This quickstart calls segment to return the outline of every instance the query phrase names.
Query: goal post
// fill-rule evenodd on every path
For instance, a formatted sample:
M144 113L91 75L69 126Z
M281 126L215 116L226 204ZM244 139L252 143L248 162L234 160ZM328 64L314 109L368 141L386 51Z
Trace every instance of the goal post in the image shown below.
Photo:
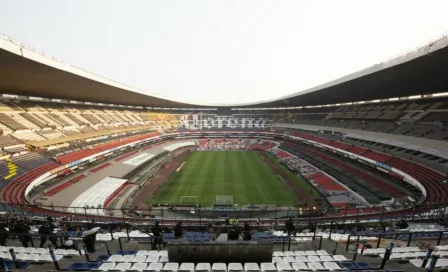
M184 205L198 205L198 197L196 196L181 196L181 204Z
M223 195L219 196L216 196L215 199L215 205L222 206L233 206L233 196L230 196Z

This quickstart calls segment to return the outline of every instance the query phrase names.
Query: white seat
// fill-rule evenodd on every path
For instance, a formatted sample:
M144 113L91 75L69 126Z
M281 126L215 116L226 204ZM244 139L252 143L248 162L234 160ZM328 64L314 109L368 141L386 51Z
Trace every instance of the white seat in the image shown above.
M39 255L38 260L40 262L52 262L52 260L51 255L44 254L40 254L42 255Z
M401 253L392 253L390 256L390 260L394 260L403 259L403 254Z
M273 253L273 257L284 257L285 256L284 252L280 251L274 251Z
M11 254L8 252L9 253L4 252L1 252L1 257L5 259L12 260ZM25 254L26 257L28 254Z
M194 263L182 263L179 268L178 271L189 272L193 272L194 270Z
M213 263L211 270L213 271L222 272L226 272L227 270L227 265L224 263Z
M130 269L128 270L131 271L142 271L146 270L146 269L148 265L147 263L134 263Z
M159 262L162 263L167 263L168 261L168 256L163 255L161 256L160 257Z
M307 256L307 255L305 251L295 251L296 256Z
M285 253L284 251L284 256L287 257L295 257L296 256L295 252L291 251L286 251Z
M115 267L116 266L115 263L104 263L97 269L95 270L100 271L106 271L113 270Z
M415 252L405 252L407 253L402 253L403 259L415 259L416 257Z
M195 271L209 271L211 270L211 266L210 263L197 263Z
M136 254L136 256L147 256L148 255L148 251L146 250L139 250Z
M25 248L23 247L18 247L14 248L14 250L16 253L20 253L25 251Z
M294 270L289 263L277 263L276 266L278 271L294 271Z
M300 262L298 263L293 263L291 264L292 268L296 271L311 271L310 267L309 269L306 263L304 262Z
M320 256L321 261L324 262L334 262L334 258L333 260L332 256L328 256L324 255L322 256Z
M283 257L283 261L286 263L291 263L296 261L294 257Z
M16 253L16 258L19 260L26 260L28 256L28 254L24 253L18 253L17 255ZM6 253L1 257L4 258L10 253Z
M319 262L322 260L318 257L320 256L309 256L307 258L309 263L310 262Z
M342 270L342 269L337 263L333 262L324 262L323 265L325 268L331 271L333 271Z
M277 270L277 269L273 263L261 263L260 268L261 266L261 271L265 272L266 271L274 271L276 272Z
M260 267L259 266L257 263L245 263L244 266L244 271L253 271L257 272L260 271Z
M46 252L49 252L47 248L34 248L32 252L32 254L42 254Z
M68 249L67 251L66 249L65 256L71 256L76 257L74 256L79 256L79 251L72 249Z
M26 261L33 261L37 262L39 260L39 256L41 255L36 254L32 253L34 254L28 254L26 258L27 258Z
M241 263L229 263L228 268L228 270L229 272L234 271L243 271L243 267Z
M444 257L448 256L448 251L439 251L441 250L437 251L437 253L441 258Z
M341 255L333 255L333 259L338 262L343 261L347 261L347 258L345 256Z
M133 255L123 255L121 261L121 262L128 263L133 261L131 260L133 260L135 256Z
M306 255L309 256L314 256L318 254L314 251L305 251Z
M29 254L33 252L34 248L28 247L29 248L24 248L26 249L22 252L24 253L28 253Z
M308 260L306 256L299 256L295 258L296 262L299 263L304 263L308 262Z
M117 264L115 268L114 269L114 270L121 271L126 271L130 269L132 264L130 263L125 262ZM132 255L125 255L128 256L134 256Z
M150 263L158 263L159 257L160 256L154 256L148 255L145 261L143 262Z
M309 262L308 265L308 267L314 271L327 271L330 269L325 268L321 263L317 262Z
M426 252L419 251L421 252L415 252L414 254L416 259L417 258L424 258L426 256Z
M284 261L282 257L273 257L272 259L272 263L284 263Z
M54 252L54 254L59 255L64 255L65 257L66 253L66 249L56 249Z
M147 255L150 256L159 256L159 252L156 250L151 250L147 252Z
M325 250L317 250L316 252L318 256L324 256L329 255L327 251Z
M163 271L165 271L170 272L168 271L176 272L178 271L179 265L178 263L169 262L165 264L162 270Z
M376 250L378 249L373 249L367 248L369 249L365 249L363 253L363 255L368 256L376 256L380 253Z
M416 267L421 267L422 263L423 265L423 260L419 259L412 259L414 260L410 260L409 262Z
M144 255L137 255L133 256L133 258L131 262L134 263L144 263L147 257Z
M163 267L163 264L161 263L150 263L146 269L146 271L161 271Z
M163 251L159 251L158 254L160 256L168 256L168 251L164 250Z
M121 255L111 255L107 261L105 262L121 262L123 256Z

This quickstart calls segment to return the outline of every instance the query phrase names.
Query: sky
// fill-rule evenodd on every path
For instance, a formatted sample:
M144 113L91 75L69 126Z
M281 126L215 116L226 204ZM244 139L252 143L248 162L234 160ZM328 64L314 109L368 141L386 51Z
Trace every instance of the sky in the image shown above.
M0 32L14 39L93 73L136 88L145 93L157 95L179 101L207 104L238 104L269 100L308 89L376 64L438 37L448 30L448 1L386 0L310 0L306 1L296 0L239 0L128 0L0 0Z

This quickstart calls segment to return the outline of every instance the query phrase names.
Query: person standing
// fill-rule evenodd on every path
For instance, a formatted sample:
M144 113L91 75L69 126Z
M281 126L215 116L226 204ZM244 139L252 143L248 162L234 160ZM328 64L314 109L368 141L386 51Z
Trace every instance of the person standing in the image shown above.
M174 235L175 239L181 239L183 236L183 230L182 221L179 221L176 225L174 229Z
M23 247L28 248L28 243L29 243L31 238L29 233L31 229L30 228L26 223L24 220L19 220L15 228L15 232L19 234L18 237L20 242L22 243Z
M56 227L53 223L53 218L51 217L47 217L47 222L40 226L38 230L38 231L41 236L41 238L40 247L43 248L47 240L48 238L55 248L58 248L56 235L55 237L54 232L56 228Z
M157 220L151 229L151 231L154 237L153 242L152 249L155 250L157 249L157 245L159 245L159 250L163 249L162 248L163 240L162 233L162 229L161 229L159 220Z

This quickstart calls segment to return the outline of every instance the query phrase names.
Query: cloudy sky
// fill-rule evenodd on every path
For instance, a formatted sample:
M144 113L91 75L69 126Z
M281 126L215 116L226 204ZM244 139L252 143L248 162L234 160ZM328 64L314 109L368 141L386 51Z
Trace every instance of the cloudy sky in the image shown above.
M118 0L1 0L0 17L0 32L26 44L94 73L152 94L160 95L176 100L200 103L238 104L271 99L304 90L370 66L436 38L448 30L448 1L386 0L326 0L292 1L274 0L214 1L198 0L132 0L128 1Z

